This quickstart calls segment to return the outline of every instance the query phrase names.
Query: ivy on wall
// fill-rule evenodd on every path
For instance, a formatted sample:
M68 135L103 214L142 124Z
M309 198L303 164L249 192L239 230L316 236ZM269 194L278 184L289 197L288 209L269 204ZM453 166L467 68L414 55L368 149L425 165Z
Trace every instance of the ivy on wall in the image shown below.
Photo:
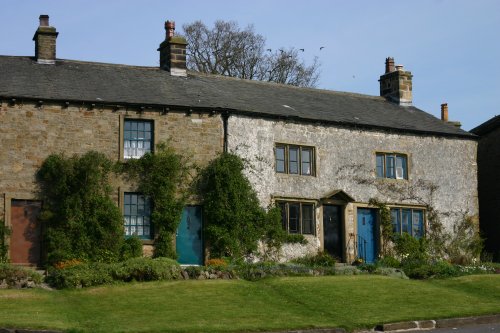
M215 159L201 172L198 184L199 194L203 197L205 225L204 234L209 244L211 257L225 257L242 258L257 251L259 241L264 241L267 247L278 249L287 238L286 232L282 229L281 220L281 214L278 207L270 207L267 211L260 206L256 194L249 181L243 173L244 163L241 158L234 154L224 153Z
M8 262L8 256L7 258L8 251L7 238L11 233L11 229L5 225L3 220L0 220L0 263L4 263Z
M108 262L118 260L124 239L122 214L110 196L111 190L109 183L109 175L113 172L114 164L103 154L92 151L80 156L75 155L68 158L61 154L49 156L43 163L37 174L37 178L41 190L40 194L44 203L40 218L44 229L44 241L47 264L53 264L64 260L77 259L87 261L99 261Z
M137 190L150 198L152 205L152 223L156 234L154 242L155 247L154 254L155 257L167 257L176 259L177 257L173 243L175 233L181 220L182 212L190 193L190 184L195 166L191 163L189 158L176 153L173 148L164 143L160 143L155 148L155 152L146 154L139 159L135 160L130 160L124 163L122 170L130 181L136 182L138 187Z

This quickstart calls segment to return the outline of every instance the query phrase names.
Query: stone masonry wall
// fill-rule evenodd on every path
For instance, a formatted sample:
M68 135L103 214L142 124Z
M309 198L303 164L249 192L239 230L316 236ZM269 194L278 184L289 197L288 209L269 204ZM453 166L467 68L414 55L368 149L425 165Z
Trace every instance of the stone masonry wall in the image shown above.
M334 190L342 190L355 199L355 203L347 205L344 218L345 224L345 237L355 232L355 215L356 207L366 205L370 198L376 198L380 201L395 205L414 205L421 208L430 203L439 213L446 227L451 228L455 220L464 212L477 217L478 212L476 152L478 143L473 140L391 133L387 132L350 129L328 126L249 118L241 116L230 116L228 125L229 150L250 161L246 173L257 192L262 206L268 206L274 197L286 197L312 199L318 200ZM316 147L316 176L306 176L279 174L274 171L274 143L284 143ZM397 152L407 154L409 180L377 179L375 172L375 152ZM322 249L322 245L317 238L322 239L322 211L319 204L316 211L316 237L306 236L312 244L317 244L317 249ZM297 249L296 254L302 254L303 250ZM294 250L288 250L292 257Z
M172 111L164 115L154 110L140 112L97 107L91 110L88 106L65 106L47 103L40 107L33 103L18 103L12 106L3 100L0 109L0 142L2 147L0 151L0 219L4 219L5 209L5 196L26 199L35 199L37 187L35 181L35 173L47 156L53 153L63 153L69 156L95 150L103 153L113 160L118 160L120 153L120 119L126 118L139 119L150 119L154 121L155 127L154 139L156 143L169 140L171 144L178 152L192 156L194 161L200 165L205 165L221 151L223 146L223 129L221 117L194 113L190 115ZM123 185L117 180L115 187Z

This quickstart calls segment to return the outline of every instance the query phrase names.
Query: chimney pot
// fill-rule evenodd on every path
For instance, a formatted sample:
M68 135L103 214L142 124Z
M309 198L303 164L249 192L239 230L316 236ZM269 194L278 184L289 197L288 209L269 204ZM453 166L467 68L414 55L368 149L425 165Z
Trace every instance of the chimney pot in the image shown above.
M39 26L44 27L48 27L49 25L49 16L47 15L40 15L39 18L40 23Z
M387 57L386 60L386 67L385 72L386 74L394 71L394 58L392 57Z
M447 103L443 103L442 105L441 103L441 120L444 122L448 122L448 105Z
M397 71L403 71L404 70L404 66L402 65L397 65L395 66Z
M175 21L167 21L165 22L166 38L167 40L173 37L174 36L175 26Z

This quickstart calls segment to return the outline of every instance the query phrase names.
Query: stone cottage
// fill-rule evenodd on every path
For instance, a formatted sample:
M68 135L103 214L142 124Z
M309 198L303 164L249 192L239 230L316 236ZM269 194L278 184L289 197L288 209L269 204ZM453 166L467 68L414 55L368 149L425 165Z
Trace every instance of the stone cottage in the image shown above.
M160 67L145 67L56 59L57 30L50 25L48 16L42 15L35 36L35 56L0 56L0 142L0 216L13 231L10 240L10 257L13 263L39 265L42 242L36 216L42 204L37 198L35 173L45 158L52 153L75 154L97 149L116 161L137 158L150 151L161 141L169 140L177 150L190 153L198 164L205 165L222 151L234 152L250 161L246 172L263 207L276 204L282 208L283 227L290 233L304 234L308 245L288 245L283 248L282 259L324 250L347 262L359 257L367 261L376 260L380 247L378 211L368 203L373 198L390 206L395 232L407 232L417 237L424 236L428 227L426 208L430 206L442 213L442 221L450 227L455 215L463 212L478 215L476 154L477 144L475 136L412 106L412 75L388 57L384 74L380 78L380 97L297 87L187 72L185 55L186 41L175 35L173 22L165 22L166 37L159 47ZM130 185L116 182L116 201L123 211L125 234L138 234L143 240L145 250L150 252L154 231L149 221L147 200ZM181 263L202 264L204 256L202 229L202 206L194 201L184 212L176 241ZM186 228L187 219L197 227Z

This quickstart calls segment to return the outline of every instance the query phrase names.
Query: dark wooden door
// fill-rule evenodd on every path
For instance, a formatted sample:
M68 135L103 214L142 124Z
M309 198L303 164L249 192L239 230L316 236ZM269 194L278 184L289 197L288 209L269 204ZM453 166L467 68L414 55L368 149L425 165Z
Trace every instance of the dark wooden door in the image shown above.
M38 218L41 208L41 202L28 200L11 200L11 221L12 233L10 239L10 259L13 264L36 266L40 266L41 252L41 227Z
M329 205L323 205L323 214L324 246L324 250L341 261L343 260L343 244L341 216L341 206Z

